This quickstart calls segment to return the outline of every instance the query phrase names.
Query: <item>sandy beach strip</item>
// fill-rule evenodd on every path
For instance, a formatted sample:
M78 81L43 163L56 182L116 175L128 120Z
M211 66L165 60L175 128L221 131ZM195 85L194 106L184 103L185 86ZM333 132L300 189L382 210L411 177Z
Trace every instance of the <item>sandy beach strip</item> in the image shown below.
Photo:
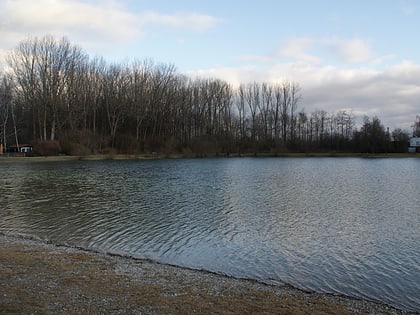
M82 249L56 245L34 240L0 234L0 314L413 314L396 309L386 305L340 296L305 292L291 287L266 285L255 281L232 278L203 271L191 270L149 261L87 251Z

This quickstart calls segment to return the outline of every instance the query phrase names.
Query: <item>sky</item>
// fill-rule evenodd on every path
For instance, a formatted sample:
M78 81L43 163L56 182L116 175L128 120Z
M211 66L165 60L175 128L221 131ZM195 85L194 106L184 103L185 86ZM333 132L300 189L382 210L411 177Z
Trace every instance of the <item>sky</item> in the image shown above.
M420 1L415 0L238 0L45 0L0 0L0 66L4 58L21 41L34 36L42 37L47 34L67 38L92 56L100 56L111 62L126 62L137 60L151 59L157 63L173 64L181 73L195 77L224 79L236 87L241 83L294 81L300 85L302 97L298 109L310 113L316 110L324 110L329 113L345 110L353 113L360 122L365 114L370 117L377 116L391 131L396 128L411 131L411 126L420 112L420 43L418 39L420 27Z

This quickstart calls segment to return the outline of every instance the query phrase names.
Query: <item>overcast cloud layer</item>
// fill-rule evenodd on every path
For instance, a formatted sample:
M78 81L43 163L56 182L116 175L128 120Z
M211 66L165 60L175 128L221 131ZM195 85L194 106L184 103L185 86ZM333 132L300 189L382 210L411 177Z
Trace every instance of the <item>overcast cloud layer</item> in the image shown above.
M234 85L255 81L270 81L295 80L302 87L302 100L300 106L308 112L318 109L334 112L345 109L354 113L360 120L363 115L378 116L386 127L410 130L410 126L420 112L420 65L400 55L378 53L373 40L359 35L340 37L336 35L277 38L277 46L260 50L258 54L245 46L240 52L229 48L229 39L225 44L206 46L207 40L216 31L227 31L236 22L221 15L202 11L153 8L135 10L130 6L134 1L18 0L0 0L0 60L4 61L7 52L29 36L41 36L49 34L59 37L65 36L91 54L103 56L108 59L118 56L119 60L150 57L160 62L159 56L172 56L175 66L180 66L180 71L196 76L223 78ZM164 40L173 46L173 51L161 48L156 56L150 55L144 56L137 45L155 39L157 48ZM200 56L207 48L213 55L224 54L223 58L209 64L209 57L202 55L203 62L200 66ZM417 12L405 3L401 7L402 14L413 15ZM181 56L192 62L190 67L181 60ZM187 44L195 40L195 51Z

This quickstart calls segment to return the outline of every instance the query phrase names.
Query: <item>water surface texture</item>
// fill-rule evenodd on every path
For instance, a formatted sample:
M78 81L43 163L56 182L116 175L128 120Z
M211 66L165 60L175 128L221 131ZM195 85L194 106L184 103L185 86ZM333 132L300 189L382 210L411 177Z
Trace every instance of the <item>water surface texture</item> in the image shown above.
M214 159L151 160L141 161L89 161L26 163L0 163L0 232L10 234L25 234L58 243L153 260L276 284L286 283L305 290L340 294L382 302L407 310L420 311L420 159L305 158L222 158Z

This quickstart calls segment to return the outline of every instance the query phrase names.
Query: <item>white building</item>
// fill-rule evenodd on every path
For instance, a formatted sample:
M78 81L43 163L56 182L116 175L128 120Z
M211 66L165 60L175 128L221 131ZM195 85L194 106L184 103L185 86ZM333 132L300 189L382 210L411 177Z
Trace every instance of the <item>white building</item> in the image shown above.
M420 152L420 137L413 137L409 139L408 147L408 151L411 153L413 153Z
M28 153L32 151L33 149L34 148L30 145L26 144L22 144L18 145L12 145L8 146L7 151L7 152L16 153Z

